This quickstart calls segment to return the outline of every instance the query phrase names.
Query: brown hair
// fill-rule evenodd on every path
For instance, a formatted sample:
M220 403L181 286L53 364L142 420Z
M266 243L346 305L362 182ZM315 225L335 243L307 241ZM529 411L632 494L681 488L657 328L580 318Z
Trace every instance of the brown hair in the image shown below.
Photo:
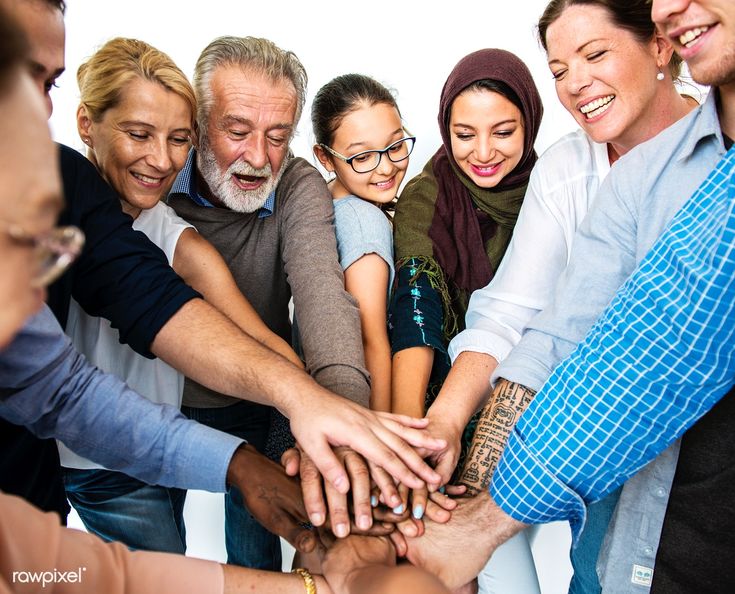
M655 25L651 18L651 0L551 0L540 17L537 27L539 39L545 51L548 51L546 36L549 26L555 22L568 7L576 5L587 5L601 7L607 11L612 22L619 27L629 32L641 43L648 43L655 34ZM674 52L668 65L671 74L674 79L680 77L682 59Z

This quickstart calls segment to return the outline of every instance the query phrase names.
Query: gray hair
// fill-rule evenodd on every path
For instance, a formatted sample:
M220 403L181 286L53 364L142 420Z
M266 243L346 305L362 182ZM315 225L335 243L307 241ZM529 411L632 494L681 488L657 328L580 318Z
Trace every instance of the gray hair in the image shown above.
M275 81L287 80L294 86L297 102L294 126L298 123L306 98L306 89L308 80L305 68L293 52L283 50L271 41L263 38L227 36L222 36L212 41L202 52L195 66L193 84L198 104L197 117L200 138L205 135L209 116L213 102L212 90L210 84L212 76L217 68L224 65L235 65L261 73Z

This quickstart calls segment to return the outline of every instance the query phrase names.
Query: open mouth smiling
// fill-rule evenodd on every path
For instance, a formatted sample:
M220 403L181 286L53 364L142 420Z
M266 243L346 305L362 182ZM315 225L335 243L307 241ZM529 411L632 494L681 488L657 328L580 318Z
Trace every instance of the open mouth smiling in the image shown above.
M613 94L595 99L579 107L579 111L588 119L591 119L600 115L609 109L612 102L615 98Z

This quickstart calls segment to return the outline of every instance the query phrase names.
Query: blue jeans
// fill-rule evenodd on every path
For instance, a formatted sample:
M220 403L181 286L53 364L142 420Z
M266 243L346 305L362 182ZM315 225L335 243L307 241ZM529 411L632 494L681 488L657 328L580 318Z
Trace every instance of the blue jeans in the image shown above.
M569 594L599 594L601 590L596 570L597 561L604 537L621 493L623 487L620 487L602 499L592 504L587 506L587 517L585 525L576 547L571 550L570 557L574 572L572 576L569 588Z
M231 487L225 495L225 534L228 563L247 567L280 571L282 562L280 539L260 525L244 506L242 496L238 489ZM183 406L182 411L186 416L203 424L245 439L259 451L264 451L270 427L271 408L247 401L243 401L230 406L219 408L195 408Z
M186 548L183 515L183 498L180 507L176 501L179 497L179 490L149 485L119 472L104 470L86 470L63 468L63 475L67 496L88 530L108 541L119 541L133 549L157 551L183 554Z

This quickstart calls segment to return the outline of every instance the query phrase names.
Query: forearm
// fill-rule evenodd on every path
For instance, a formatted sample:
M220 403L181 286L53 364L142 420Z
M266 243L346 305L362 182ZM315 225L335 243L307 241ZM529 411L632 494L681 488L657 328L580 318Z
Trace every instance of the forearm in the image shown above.
M430 572L409 564L396 566L376 565L361 568L353 572L349 579L346 594L371 594L375 592L386 594L403 594L407 592L421 592L425 594L449 594L449 590Z
M471 447L460 477L460 482L466 485L470 491L476 493L487 489L504 449L511 432L521 414L527 409L535 395L534 391L524 386L501 379L492 394L490 400L483 410L474 433Z
M304 580L300 575L293 573L282 573L248 568L231 565L223 565L224 577L224 594L237 594L253 592L267 592L271 594L302 594L306 593ZM318 594L330 594L331 590L322 576L313 575Z
M492 356L477 352L465 351L460 354L455 361L445 381L439 394L427 413L428 416L440 418L451 423L461 431L476 411L487 403L490 393L490 378L497 365L497 361Z
M391 365L390 348L386 334L383 341L366 341L364 346L365 352L366 365L371 377L371 383L370 406L371 410L391 412Z
M152 484L223 491L226 469L233 452L241 440L188 420L176 408L153 403L132 390L121 380L94 367L75 350L56 322L49 310L45 308L27 324L0 358L0 382L3 397L0 401L0 415L14 423L26 426L38 437L56 437L77 453L111 469L121 471Z
M431 347L421 346L400 350L393 357L392 382L392 412L417 417L424 417L426 392L433 363L434 352Z
M50 513L43 513L20 498L0 494L0 573L9 581L12 573L25 574L31 586L19 586L19 591L45 591L47 585L50 592L103 592L107 594L123 594L133 592L155 592L159 594L177 594L181 592L196 592L200 594L220 594L223 590L222 568L216 563L177 555L149 552L131 552L121 543L106 543L94 535L60 526L58 515ZM64 574L66 586L58 579L60 574Z
M201 293L205 300L230 319L239 328L262 344L285 357L298 366L303 367L302 362L287 342L271 331L239 289L230 271L222 257L212 245L192 229L188 229L181 234L177 244L173 264L174 268L190 286Z
M152 345L152 352L196 381L220 393L276 407L290 419L293 409L304 395L329 394L327 390L319 386L305 373L237 328L231 321L203 300L197 299L187 303L169 321L157 335Z

